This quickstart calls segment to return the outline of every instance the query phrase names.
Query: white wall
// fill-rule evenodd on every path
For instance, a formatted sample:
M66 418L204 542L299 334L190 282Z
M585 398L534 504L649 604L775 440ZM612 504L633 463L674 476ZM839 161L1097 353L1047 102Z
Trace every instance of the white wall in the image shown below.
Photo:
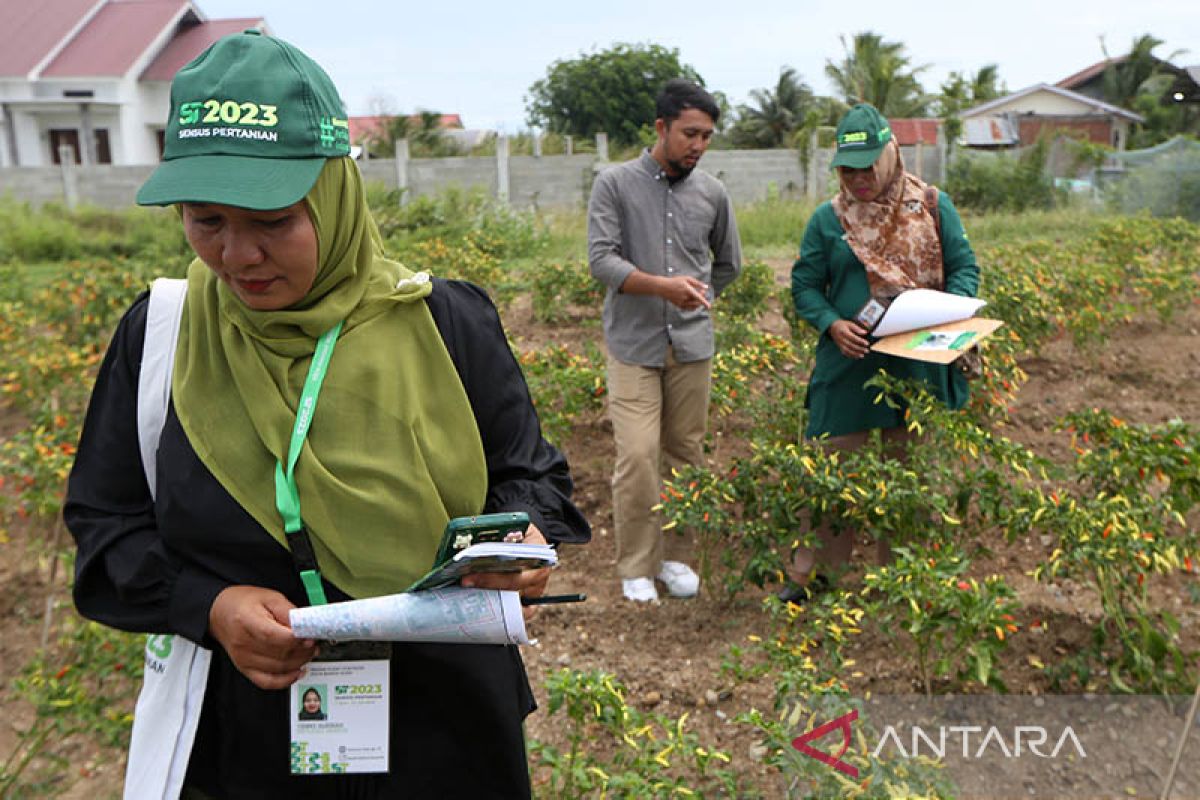
M1051 92L1038 91L992 108L989 112L989 116L997 116L1006 112L1020 113L1031 113L1050 115L1073 115L1095 113L1095 107Z

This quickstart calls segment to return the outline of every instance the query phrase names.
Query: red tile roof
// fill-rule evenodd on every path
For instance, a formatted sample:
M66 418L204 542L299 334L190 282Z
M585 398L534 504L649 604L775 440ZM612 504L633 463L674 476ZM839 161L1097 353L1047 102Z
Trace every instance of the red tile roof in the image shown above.
M181 67L188 63L221 37L250 28L266 30L265 20L261 18L239 18L231 19L213 20L181 28L170 42L144 71L139 79L145 81L170 81Z
M363 139L381 135L387 124L387 121L396 115L376 115L374 116L350 116L348 120L350 138L351 142L360 143ZM441 114L439 120L439 128L444 129L462 129L464 126L460 114ZM419 122L420 118L419 114L408 115L411 120Z
M366 138L371 138L380 134L385 126L389 117L385 115L378 115L374 116L349 116L348 121L350 141L357 144Z
M58 56L43 70L42 77L123 77L138 59L144 55L153 43L171 23L191 7L187 0L118 0L106 4Z
M1121 56L1111 59L1106 59L1095 63L1057 82L1058 87L1072 90L1086 83L1103 72L1111 64L1117 64L1123 62L1128 56Z
M938 129L941 124L941 120L934 118L895 118L889 120L889 125L899 145L904 146L910 146L920 142L931 145L937 142Z
M101 4L104 0L0 0L0 19L5 20L0 26L0 76L13 77L24 77L58 46L80 20Z

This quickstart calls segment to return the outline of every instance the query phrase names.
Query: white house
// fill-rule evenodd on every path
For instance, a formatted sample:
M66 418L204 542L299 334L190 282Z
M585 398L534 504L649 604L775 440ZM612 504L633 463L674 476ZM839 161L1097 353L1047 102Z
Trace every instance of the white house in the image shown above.
M1140 115L1085 95L1043 82L959 113L963 122L965 145L976 147L987 147L1025 145L1034 143L1043 130L1069 130L1099 144L1107 145L1117 150L1125 149L1131 124L1144 121Z
M0 166L45 166L59 162L59 146L71 147L77 164L147 164L159 161L169 102L169 83L177 70L222 36L252 27L270 33L263 18L208 20L191 0L0 0L0 147Z

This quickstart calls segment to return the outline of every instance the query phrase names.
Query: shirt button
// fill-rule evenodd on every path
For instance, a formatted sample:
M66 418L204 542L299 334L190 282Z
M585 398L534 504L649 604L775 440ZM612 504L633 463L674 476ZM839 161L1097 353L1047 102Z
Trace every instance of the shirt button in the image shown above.
M673 268L672 267L668 267L668 272L671 273L673 272Z
M673 217L673 213L671 212L667 212L667 216L669 217Z
M666 242L667 244L671 244L672 242L673 241L669 238L667 238Z

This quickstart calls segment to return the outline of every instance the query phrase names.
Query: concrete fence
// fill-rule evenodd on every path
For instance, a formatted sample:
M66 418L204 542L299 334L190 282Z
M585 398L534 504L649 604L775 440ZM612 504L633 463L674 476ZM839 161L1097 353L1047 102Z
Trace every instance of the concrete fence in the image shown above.
M505 136L498 139L495 157L409 158L407 141L397 142L396 157L359 162L366 181L401 190L401 203L449 189L481 190L520 209L584 209L596 172L609 166L607 137L600 133L595 154L512 156ZM836 187L830 167L833 149L810 147L806 168L799 150L711 150L704 156L700 167L723 181L737 205L773 197L818 199L831 196ZM117 209L133 205L136 192L155 166L75 165L73 158L61 158L61 165L48 167L0 167L0 197L6 196L38 206L54 201L73 207L82 203ZM944 183L944 156L938 147L918 145L902 149L907 168L931 182Z

